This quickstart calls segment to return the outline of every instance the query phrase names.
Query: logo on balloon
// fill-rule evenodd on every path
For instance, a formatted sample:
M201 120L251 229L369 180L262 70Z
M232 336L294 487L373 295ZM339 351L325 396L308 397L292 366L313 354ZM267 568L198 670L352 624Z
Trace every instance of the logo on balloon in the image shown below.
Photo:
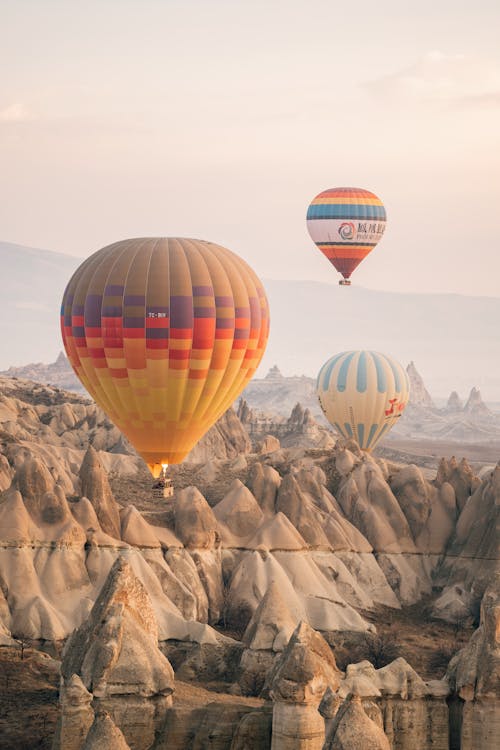
M402 401L397 398L389 399L389 406L384 412L386 418L397 418L401 416L406 404Z
M352 240L355 236L356 231L355 226L352 222L344 222L339 226L338 231L340 235L343 240Z

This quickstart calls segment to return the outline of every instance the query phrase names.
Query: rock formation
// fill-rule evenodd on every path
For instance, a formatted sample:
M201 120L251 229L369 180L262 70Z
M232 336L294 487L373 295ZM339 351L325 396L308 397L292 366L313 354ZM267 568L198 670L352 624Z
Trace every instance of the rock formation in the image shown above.
M89 446L85 455L79 474L81 482L81 494L89 499L96 513L100 526L105 533L117 539L121 539L120 530L119 508L113 496L106 473L94 448Z
M497 748L500 735L500 573L496 573L483 597L481 608L481 618L479 627L473 635L468 645L453 658L448 668L447 677L451 689L461 704L461 750L492 750Z
M154 734L172 700L171 696L174 688L174 674L169 662L158 648L158 629L151 601L146 591L125 560L119 556L114 564L88 618L72 635L66 644L61 667L63 683L63 710L67 704L72 689L79 688L79 695L92 694L94 709L107 709L133 749L150 748ZM119 749L119 737L106 718L101 717L93 726L92 742L97 743L97 737L112 734ZM63 711L59 736L61 750L66 747L66 733L70 726ZM87 747L93 747L87 738ZM83 721L88 715L83 711ZM79 697L80 704L86 700Z
M325 640L305 623L301 622L294 631L286 648L276 661L267 678L266 687L274 703L272 737L272 750L321 750L325 737L325 729L324 722L317 709L322 697L329 686L336 688L340 682L340 673L336 666L332 652Z
M188 455L185 461L196 463L203 463L209 460L218 459L228 460L250 452L251 448L251 443L248 435L235 411L230 407L218 421L201 439Z
M446 619L461 620L475 613L486 589L498 569L498 561L500 557L500 536L499 529L500 507L500 463L483 480L467 500L459 517L445 557L436 575L436 584L441 585L443 592L433 605L433 613Z
M413 361L406 368L410 383L410 404L416 406L428 408L436 408L433 401L425 386L424 382Z
M96 713L94 721L89 731L84 744L81 750L131 750L123 734L120 730L113 722L109 715L106 711L101 710Z
M464 741L475 742L482 721L495 727L497 702L492 673L496 657L491 644L471 677L461 661L447 682L422 680L403 659L376 671L370 664L347 665L345 678L330 664L319 629L330 643L358 642L394 610L428 597L431 614L454 623L472 622L499 563L500 465L482 472L480 481L466 460L442 459L435 476L428 469L367 456L353 443L339 441L334 451L289 446L267 453L246 453L196 466L187 464L175 473L176 495L172 503L156 505L149 496L149 482L137 476L138 459L126 451L92 405L75 395L64 399L60 391L10 383L0 397L0 642L10 648L16 638L39 640L56 650L75 628L64 655L58 747L81 748L95 719L96 741L114 728L98 711L106 710L133 750L157 732L163 748L216 742L233 750L251 750L252 731L269 746L269 714L258 697L267 671L271 675L275 717L273 739L276 748L291 746L294 732L302 742L323 743L326 716L328 742L352 742L349 733L358 715L364 743L385 741L372 727L382 725L393 750L445 750L449 724L458 735L463 715ZM172 674L165 653L182 681L231 686L234 696L209 709L214 692L205 691L201 705L171 704ZM296 408L292 422L306 432L315 426L303 408ZM482 633L493 631L488 590L483 602ZM483 647L477 634L464 660L471 664ZM210 628L235 628L231 638Z
M463 410L463 403L456 391L452 391L448 399L446 407L446 411L451 413L455 413L459 412Z
M324 750L391 750L391 747L382 727L370 718L362 704L359 696L350 694L339 708L334 720L330 733L324 746Z
M464 411L465 413L475 417L487 416L488 417L492 416L492 413L484 403L479 389L473 387L470 392L468 399L464 407Z
M277 655L284 650L300 618L301 611L290 612L289 606L283 597L277 584L272 580L263 598L255 611L243 635L242 642L245 648L242 654L238 672L237 685L233 691L247 695L258 695L264 686L265 676L270 670Z

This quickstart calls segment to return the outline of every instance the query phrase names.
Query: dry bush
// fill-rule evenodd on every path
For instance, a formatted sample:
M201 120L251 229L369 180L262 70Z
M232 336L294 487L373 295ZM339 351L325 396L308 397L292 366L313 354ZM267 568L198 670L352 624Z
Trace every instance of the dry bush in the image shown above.
M370 662L377 669L383 667L390 663L402 655L402 651L399 641L398 632L395 628L389 631L381 634L365 633L361 638L350 644L346 643L335 646L334 651L336 662L339 668L344 671L349 663L358 663L365 660Z
M464 645L456 642L448 641L440 644L440 645L432 655L429 661L429 666L436 675L440 677L444 675L447 669L449 663L452 658Z

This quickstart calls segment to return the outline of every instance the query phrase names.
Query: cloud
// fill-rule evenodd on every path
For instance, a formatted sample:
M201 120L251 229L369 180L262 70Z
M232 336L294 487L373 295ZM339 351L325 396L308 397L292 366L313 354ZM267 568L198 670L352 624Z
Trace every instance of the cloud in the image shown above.
M21 103L15 102L0 109L0 122L9 123L26 122L35 119L32 113Z
M395 73L367 82L362 86L373 95L386 101L401 101L421 103L425 101L472 106L481 105L495 106L500 104L500 67L498 63L476 58L471 58L461 54L449 55L439 51L433 51L426 54L412 65Z

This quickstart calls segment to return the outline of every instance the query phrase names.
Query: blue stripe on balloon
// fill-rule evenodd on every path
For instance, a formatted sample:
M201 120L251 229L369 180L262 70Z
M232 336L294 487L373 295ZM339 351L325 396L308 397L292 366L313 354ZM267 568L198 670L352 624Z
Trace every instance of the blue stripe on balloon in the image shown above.
M377 376L377 388L379 393L384 393L387 389L387 382L385 373L381 359L379 354L375 352L371 352L372 358L375 364Z
M379 205L357 204L316 204L309 206L306 216L307 220L322 219L343 219L347 220L352 219L368 220L372 219L382 221L386 221L386 212L384 207Z
M369 432L367 441L366 446L367 450L369 448L377 430L379 426L378 424L372 424Z
M401 393L402 389L401 377L399 368L395 366L395 364L389 357L385 356L385 359L391 368L395 381L395 386L396 392Z
M356 352L352 352L347 355L342 363L338 374L337 385L337 389L341 392L346 391L348 373L349 367L352 360Z
M319 390L320 383L323 371L328 363L325 363L320 369L320 370L317 377L316 384L316 390Z
M358 392L363 393L367 390L367 368L366 353L362 351L358 360L357 371L357 377L356 386Z
M341 427L336 421L334 424L335 427L338 431L340 435L344 435L344 432Z
M354 435L353 436L353 431L351 426L350 423L346 422L347 423L344 423L345 430L347 433L348 437L352 438Z
M329 388L331 376L336 363L347 353L343 352L331 358L323 367L327 368L324 373L322 389L326 391ZM320 373L321 376L321 370Z
M378 439L379 440L385 433L390 427L392 425L386 424L382 427L382 428L379 434Z
M358 438L358 442L359 446L363 448L364 438L364 425L360 423L358 423L357 428Z

